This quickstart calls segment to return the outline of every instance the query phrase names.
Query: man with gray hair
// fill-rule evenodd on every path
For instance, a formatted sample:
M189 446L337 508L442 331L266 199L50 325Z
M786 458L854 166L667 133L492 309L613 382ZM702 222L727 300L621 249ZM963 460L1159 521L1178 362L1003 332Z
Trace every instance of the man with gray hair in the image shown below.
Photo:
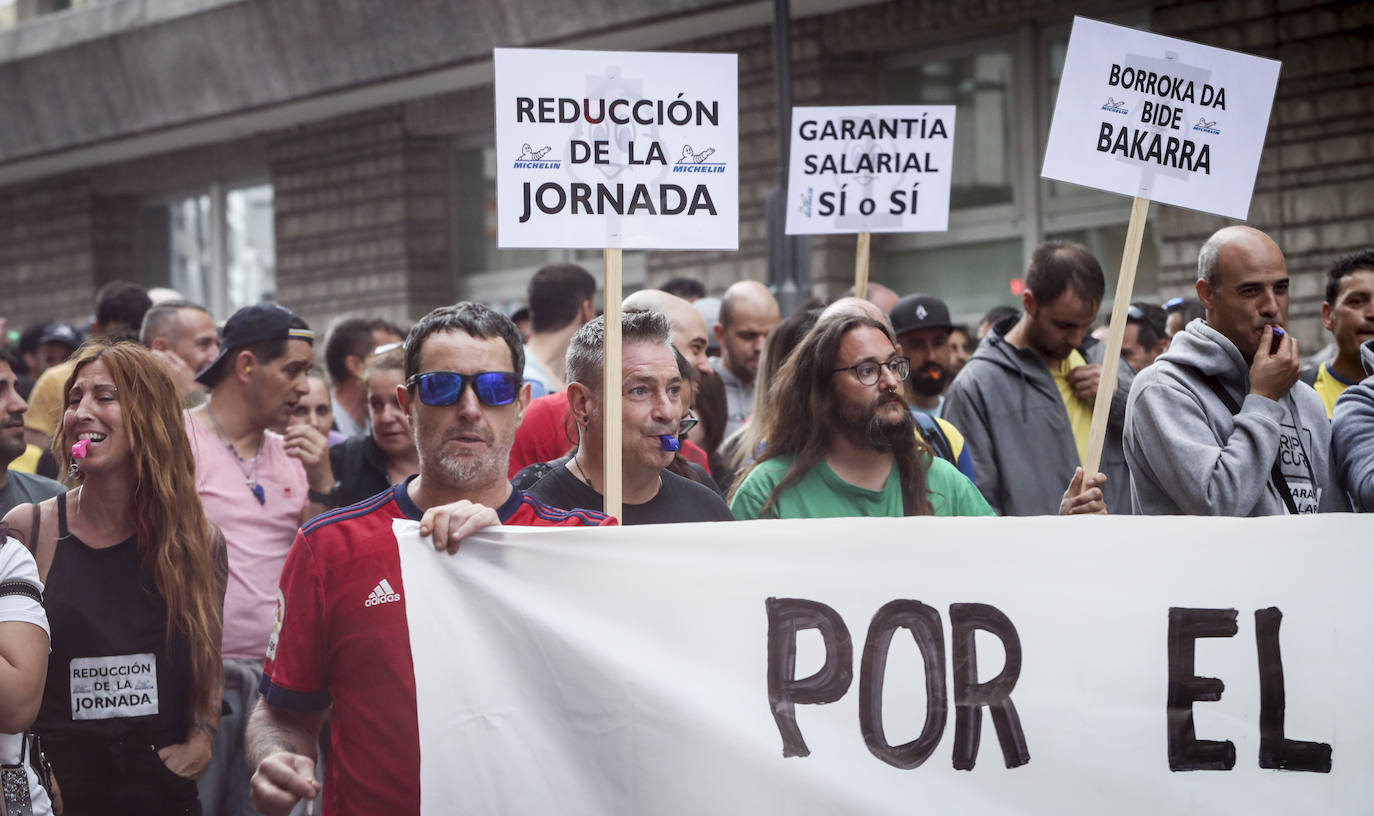
M1175 336L1169 350L1136 378L1128 398L1123 443L1131 474L1133 507L1138 513L1249 516L1343 510L1346 503L1335 483L1330 457L1331 431L1323 403L1312 388L1300 382L1297 340L1283 331L1289 304L1289 277L1282 251L1265 233L1247 226L1230 226L1215 232L1200 250L1196 290L1205 310L1205 320L1193 321Z
M710 488L666 470L681 444L681 398L682 380L671 341L669 318L659 311L623 312L621 395L623 524L734 520L722 498ZM578 508L601 510L604 506L605 385L603 374L605 355L604 316L587 323L571 338L566 357L569 407L578 439L578 447L566 457L527 468L547 471L526 492L548 505L567 510ZM524 483L533 475L524 471L516 476L516 483Z

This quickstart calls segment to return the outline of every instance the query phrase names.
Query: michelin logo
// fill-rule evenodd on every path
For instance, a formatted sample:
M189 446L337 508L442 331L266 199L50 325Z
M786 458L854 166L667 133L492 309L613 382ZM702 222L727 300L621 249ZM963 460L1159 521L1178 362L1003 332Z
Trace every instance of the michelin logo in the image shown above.
M545 146L538 150L532 149L529 143L524 143L519 157L515 161L513 166L517 169L558 169L561 165L561 160L544 158L551 150L551 146Z
M696 152L691 145L685 145L681 157L673 167L673 173L723 173L726 166L724 162L708 162L707 159L716 152L714 148L708 147Z
M1191 129L1215 135L1220 135L1220 130L1216 128L1216 120L1209 121L1202 117L1200 117L1198 122Z
M1107 102L1102 106L1102 110L1124 115L1129 113L1124 100L1118 101L1109 96Z

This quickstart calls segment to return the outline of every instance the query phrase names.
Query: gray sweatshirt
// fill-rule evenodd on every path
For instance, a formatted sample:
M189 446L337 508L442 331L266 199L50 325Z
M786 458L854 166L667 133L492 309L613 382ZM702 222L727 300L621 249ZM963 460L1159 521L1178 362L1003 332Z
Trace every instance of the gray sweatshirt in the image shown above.
M965 436L967 448L972 454L978 487L992 507L1001 515L1021 516L1058 514L1061 498L1081 461L1063 400L1051 374L1034 350L1018 348L1005 341L1004 334L1016 321L1010 317L985 338L948 390L943 416ZM1109 513L1130 514L1129 476L1120 443L1126 398L1135 372L1122 360L1118 365L1118 383L1109 418L1100 469L1109 478L1103 489ZM1106 346L1089 338L1080 350L1087 362L1101 364Z
M1136 513L1245 516L1287 514L1282 496L1271 482L1271 468L1277 459L1300 513L1345 510L1345 501L1336 485L1329 451L1331 432L1322 400L1310 386L1298 381L1279 402L1249 392L1249 367L1232 342L1199 319L1175 336L1168 351L1138 375L1129 396L1123 442L1131 474L1133 503ZM1215 379L1241 409L1235 416L1204 380L1204 375Z
M1359 512L1374 512L1374 340L1369 340L1361 348L1361 360L1368 377L1360 383L1349 387L1337 400L1332 418L1333 457L1339 480L1354 509Z

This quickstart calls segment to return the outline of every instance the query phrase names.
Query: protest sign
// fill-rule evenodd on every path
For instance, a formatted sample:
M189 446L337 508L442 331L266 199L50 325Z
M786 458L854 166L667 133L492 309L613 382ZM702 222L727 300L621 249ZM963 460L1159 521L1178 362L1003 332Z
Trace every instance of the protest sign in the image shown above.
M737 249L738 243L737 57L732 54L647 53L532 49L494 49L495 69L498 243L503 248Z
M737 57L732 54L651 53L498 48L494 50L497 171L498 245L502 248L604 248L605 372L621 371L621 250L626 249L738 249L738 160ZM607 423L604 448L604 509L609 515L621 516L621 424ZM605 389L605 416L621 416L621 390Z
M396 521L419 712L422 812L609 814L789 813L793 816L910 813L1272 813L1364 811L1374 793L1374 701L1350 684L1374 670L1373 598L1362 583L1374 563L1361 518L1334 515L1256 519L1085 517L1081 518L851 519L660 525L648 536L632 528L542 530L507 528L474 536L451 558L417 539L414 522Z
M1078 17L1074 19L1042 172L1044 177L1239 219L1246 219L1281 64L1276 61Z
M942 231L947 230L952 167L955 106L919 106L798 107L793 109L788 185L786 234L857 233L855 288L857 297L865 297L868 278L870 239L872 232Z
M788 188L787 234L937 231L947 230L952 168L955 106L921 106L798 107L793 109Z
M1133 284L1150 200L1241 219L1247 216L1280 67L1280 62L1075 16L1066 53L1042 171L1044 177L1134 196L1084 464L1087 473L1096 472L1101 458Z

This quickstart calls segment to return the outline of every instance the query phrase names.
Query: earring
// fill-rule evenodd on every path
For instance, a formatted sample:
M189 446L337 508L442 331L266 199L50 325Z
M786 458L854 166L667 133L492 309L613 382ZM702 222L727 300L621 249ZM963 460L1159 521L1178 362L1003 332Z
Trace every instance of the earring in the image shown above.
M69 466L68 471L68 480L75 480L80 474L80 468L76 461L72 461Z
M251 373L252 369L252 366L245 366L245 373Z

